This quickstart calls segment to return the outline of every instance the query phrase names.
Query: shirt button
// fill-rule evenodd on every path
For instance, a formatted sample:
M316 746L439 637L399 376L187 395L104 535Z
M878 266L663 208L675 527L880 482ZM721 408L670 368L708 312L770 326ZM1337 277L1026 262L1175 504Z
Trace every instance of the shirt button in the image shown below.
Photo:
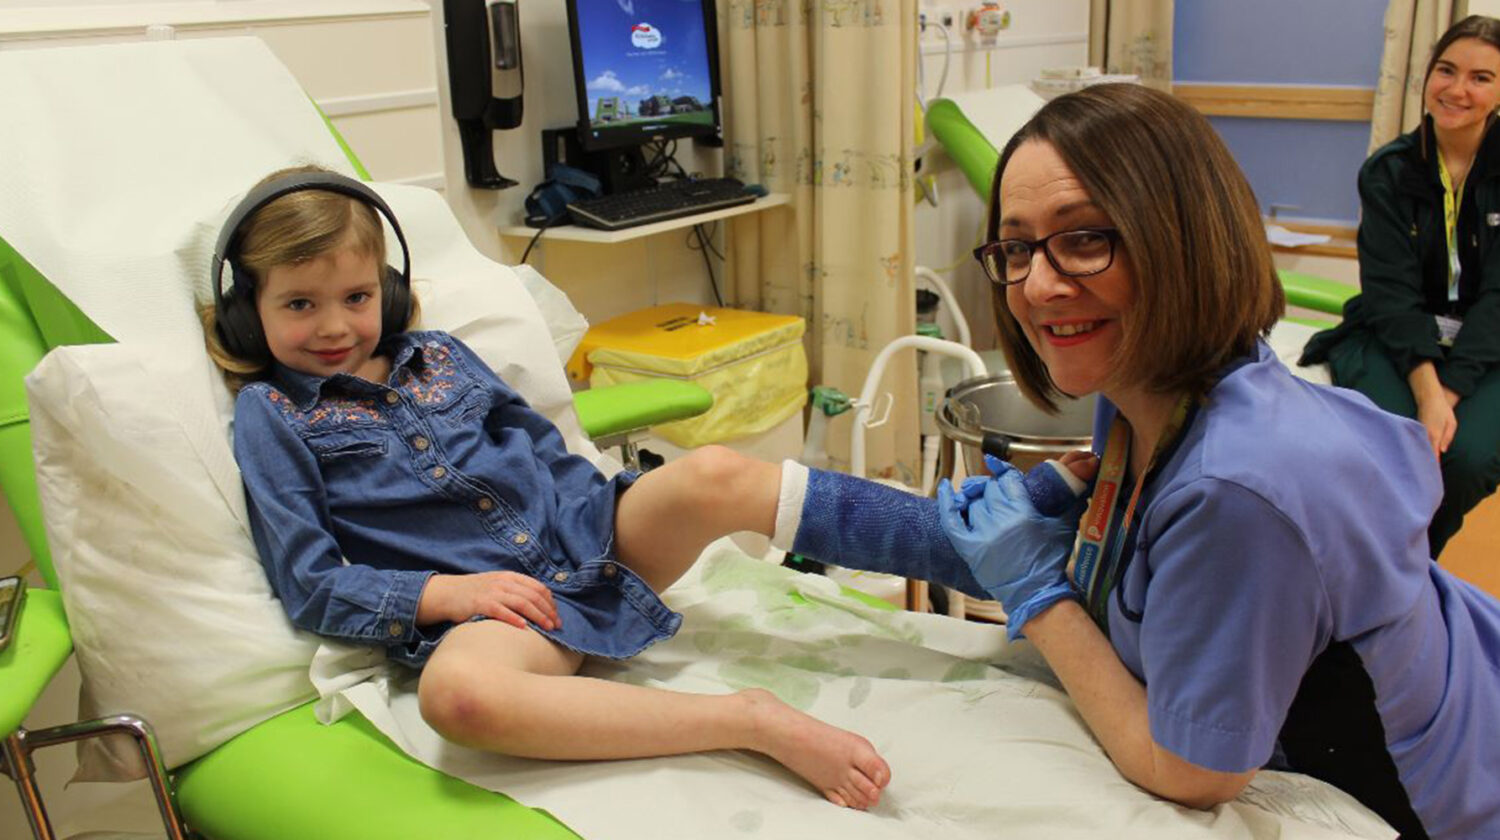
M431 470L431 476L435 479L440 479L444 477L447 472L446 468L442 466L438 466Z
M569 577L568 571L558 571L553 575L553 579L555 582L562 583L567 581Z
M517 533L513 538L513 542L518 545L525 545L529 540L529 535L525 533Z
M403 635L405 627L400 621L393 621L389 624L388 631L392 637L399 637Z
M414 448L420 451L426 450L430 446L429 440L422 436L415 436L411 441Z
M481 497L477 503L477 507L482 511L488 511L494 508L494 501L488 497Z
M399 395L393 391L387 391L384 398L386 403L393 405L400 401Z
M617 572L617 566L613 563L609 563L604 566L603 571L604 577L612 578L616 576Z

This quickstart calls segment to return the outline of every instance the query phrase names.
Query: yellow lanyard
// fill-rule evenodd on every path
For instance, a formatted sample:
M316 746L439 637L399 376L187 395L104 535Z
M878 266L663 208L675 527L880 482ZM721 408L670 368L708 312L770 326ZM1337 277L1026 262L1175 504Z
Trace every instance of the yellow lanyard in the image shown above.
M1162 453L1175 444L1196 404L1194 399L1184 396L1177 404L1142 474L1137 477L1122 515L1116 520L1116 512L1129 458L1130 444L1130 426L1118 413L1110 425L1094 491L1080 525L1079 537L1073 558L1073 582L1084 597L1084 605L1096 623L1108 634L1108 596L1118 581L1123 551L1141 492Z
M1448 299L1452 301L1458 300L1458 285L1461 272L1458 250L1458 212L1466 179L1455 187L1451 179L1440 149L1437 150L1440 180L1444 189L1444 217L1449 270Z

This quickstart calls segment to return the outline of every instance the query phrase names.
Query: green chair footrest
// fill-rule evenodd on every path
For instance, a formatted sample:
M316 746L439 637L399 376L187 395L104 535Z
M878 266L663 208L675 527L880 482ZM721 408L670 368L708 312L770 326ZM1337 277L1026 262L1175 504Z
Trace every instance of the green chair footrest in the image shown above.
M298 837L326 840L407 840L411 838L508 837L542 840L577 840L577 836L546 813L526 807L509 798L436 771L408 757L357 712L327 727L317 722L310 702L267 720L177 771L175 781L179 804L189 827L215 840L281 840Z
M597 438L700 415L713 406L713 394L697 384L677 379L656 378L617 384L580 391L574 395L574 404L584 431L591 437Z

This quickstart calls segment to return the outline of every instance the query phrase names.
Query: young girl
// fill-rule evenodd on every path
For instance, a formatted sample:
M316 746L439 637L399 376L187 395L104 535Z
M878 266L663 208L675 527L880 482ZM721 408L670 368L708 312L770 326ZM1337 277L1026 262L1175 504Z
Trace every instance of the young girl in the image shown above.
M391 659L422 669L418 692L424 718L450 741L517 756L545 759L610 759L729 749L756 750L784 764L837 805L863 809L876 804L891 772L868 740L809 717L760 689L719 696L685 694L575 676L585 655L626 658L675 633L681 621L656 595L677 580L711 540L742 529L770 535L779 547L801 546L828 560L847 550L867 554L866 568L881 564L984 595L942 535L933 501L828 473L812 486L805 468L764 463L716 446L703 447L650 473L604 477L584 458L567 453L558 430L504 383L467 347L446 333L406 331L417 318L406 274L387 266L379 211L401 232L380 198L355 181L313 168L278 171L253 189L225 227L217 253L233 270L229 290L216 275L216 305L204 312L210 353L238 386L233 445L244 479L255 541L276 593L296 626L327 636L385 647Z

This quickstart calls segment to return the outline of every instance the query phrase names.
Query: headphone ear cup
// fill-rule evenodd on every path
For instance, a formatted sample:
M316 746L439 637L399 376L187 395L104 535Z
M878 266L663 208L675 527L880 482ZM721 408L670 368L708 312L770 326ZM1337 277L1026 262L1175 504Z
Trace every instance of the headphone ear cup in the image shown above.
M382 339L406 331L411 315L411 296L408 284L402 272L387 264L381 283L382 303Z
M216 327L222 346L232 355L245 361L260 365L269 364L271 355L250 290L254 288L253 280L245 277L239 267L231 263L234 278L232 287L221 296L217 312Z

